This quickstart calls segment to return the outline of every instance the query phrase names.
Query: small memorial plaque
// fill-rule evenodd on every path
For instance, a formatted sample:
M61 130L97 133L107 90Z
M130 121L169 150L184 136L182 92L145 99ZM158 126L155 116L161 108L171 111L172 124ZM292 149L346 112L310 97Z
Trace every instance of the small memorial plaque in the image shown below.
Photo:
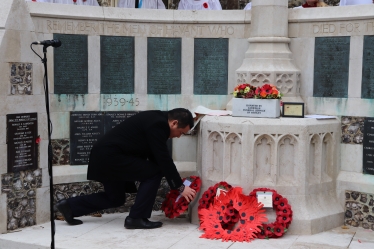
M363 173L365 174L369 174L374 175L374 118L365 118L364 124L364 128L363 149Z
M70 115L70 158L71 165L84 165L88 164L90 152L94 143L104 134L104 121L102 112L71 112Z
M362 79L362 92L361 97L364 98L368 98L373 99L374 97L374 43L374 35L369 35L371 36L364 36L363 57Z
M208 95L228 95L228 45L229 43L227 38L194 38L194 94Z
M61 47L54 48L54 94L88 94L88 48L87 35L56 34L54 34L54 39L59 39L62 43Z
M134 37L108 36L100 36L101 56L101 94L129 94L134 93Z
M147 86L147 90L148 94L181 94L181 38L158 38L148 37L148 49Z
M21 114L10 114L6 115L7 119L7 149L8 173L34 169L38 168L38 147L36 143L36 140L38 136L37 113L23 113Z
M265 208L273 208L273 203L272 198L273 192L257 191L259 192L256 192L257 200L260 204L261 202Z
M137 114L139 112L135 111L120 111L116 112L112 111L114 112L105 112L104 121L104 130L105 134L107 132L128 118L133 116Z
M350 36L345 37L316 37L315 40L314 74L314 88L313 97L319 97L348 98L348 85L349 65L350 43Z

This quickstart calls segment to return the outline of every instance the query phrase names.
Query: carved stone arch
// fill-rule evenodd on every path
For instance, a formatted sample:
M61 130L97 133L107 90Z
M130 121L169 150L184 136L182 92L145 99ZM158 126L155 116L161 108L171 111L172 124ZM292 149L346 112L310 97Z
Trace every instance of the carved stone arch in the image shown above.
M322 151L321 143L322 139L319 134L310 134L309 144L308 149L309 147L309 151L307 161L308 159L307 178L308 180L310 185L313 184L317 184L321 182L321 149Z
M280 136L278 141L277 148L278 153L277 156L277 167L278 177L277 184L288 185L292 185L296 184L297 179L297 175L296 168L297 168L296 163L298 155L299 155L298 150L299 141L297 137L291 134L286 134L281 136Z
M279 142L278 146L282 143L284 143L284 140L288 138L290 139L292 143L297 143L299 140L298 135L290 134L286 134L282 135L279 135Z
M223 170L224 180L233 184L240 184L241 182L242 155L243 151L242 144L242 135L234 132L235 133L228 133L225 140L225 152L224 161L225 159L224 166Z
M333 171L334 149L334 139L331 133L325 133L322 138L322 159L321 157L322 163L321 161L322 180L323 182L327 182L332 181L333 177Z
M275 176L276 178L276 171L275 167L276 159L275 161L276 156L275 141L273 137L267 134L263 134L257 136L254 141L253 162L254 163L253 168L254 173L255 185L275 185L276 181Z
M207 155L207 159L208 157L207 163L209 163L209 165L207 165L207 174L209 179L216 181L221 181L223 176L224 156L224 146L225 148L224 141L224 135L220 132L216 131L212 131L209 135L208 138L207 149L206 147Z
M239 143L242 143L242 135L241 133L231 132L229 133L227 133L225 139L225 141L234 142L236 141L233 141L237 138L239 139Z

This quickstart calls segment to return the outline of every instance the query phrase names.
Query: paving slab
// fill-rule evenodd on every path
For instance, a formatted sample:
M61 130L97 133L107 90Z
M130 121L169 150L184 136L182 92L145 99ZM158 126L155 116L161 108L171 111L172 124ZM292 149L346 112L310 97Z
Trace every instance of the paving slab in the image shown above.
M153 212L152 216L150 220L163 222L163 227L159 229L149 229L151 230L137 229L132 230L124 228L124 221L128 213L116 214L105 214L101 217L93 217L89 216L81 217L84 224L76 226L69 226L65 221L56 221L55 249L79 249L83 248L98 249L131 249L135 248L144 249L188 249L192 248L211 249L245 249L250 248L273 249L339 249L343 248L358 249L374 249L374 231L361 228L348 227L350 229L343 229L340 227L321 233L312 235L297 235L285 234L282 238L274 239L256 239L251 242L223 242L220 240L210 240L199 237L204 233L199 230L197 225L189 223L186 218L168 219L160 212ZM0 234L0 249L45 249L50 248L51 238L50 223L44 223L5 234Z

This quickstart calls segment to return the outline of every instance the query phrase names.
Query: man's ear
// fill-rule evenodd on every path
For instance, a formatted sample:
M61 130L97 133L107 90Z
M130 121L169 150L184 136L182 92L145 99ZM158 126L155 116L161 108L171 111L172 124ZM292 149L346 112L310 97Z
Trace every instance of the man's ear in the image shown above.
M178 127L178 120L173 120L172 123L173 126Z

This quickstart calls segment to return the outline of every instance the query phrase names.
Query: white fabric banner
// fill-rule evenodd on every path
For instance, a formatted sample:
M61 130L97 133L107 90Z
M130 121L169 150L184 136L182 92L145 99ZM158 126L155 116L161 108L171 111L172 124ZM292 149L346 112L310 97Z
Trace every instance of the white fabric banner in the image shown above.
M221 4L220 4L219 0L182 0L179 2L178 9L179 10L222 10Z
M165 6L162 0L139 0L139 8L152 9L165 9ZM135 0L118 0L118 7L125 8L135 8Z

